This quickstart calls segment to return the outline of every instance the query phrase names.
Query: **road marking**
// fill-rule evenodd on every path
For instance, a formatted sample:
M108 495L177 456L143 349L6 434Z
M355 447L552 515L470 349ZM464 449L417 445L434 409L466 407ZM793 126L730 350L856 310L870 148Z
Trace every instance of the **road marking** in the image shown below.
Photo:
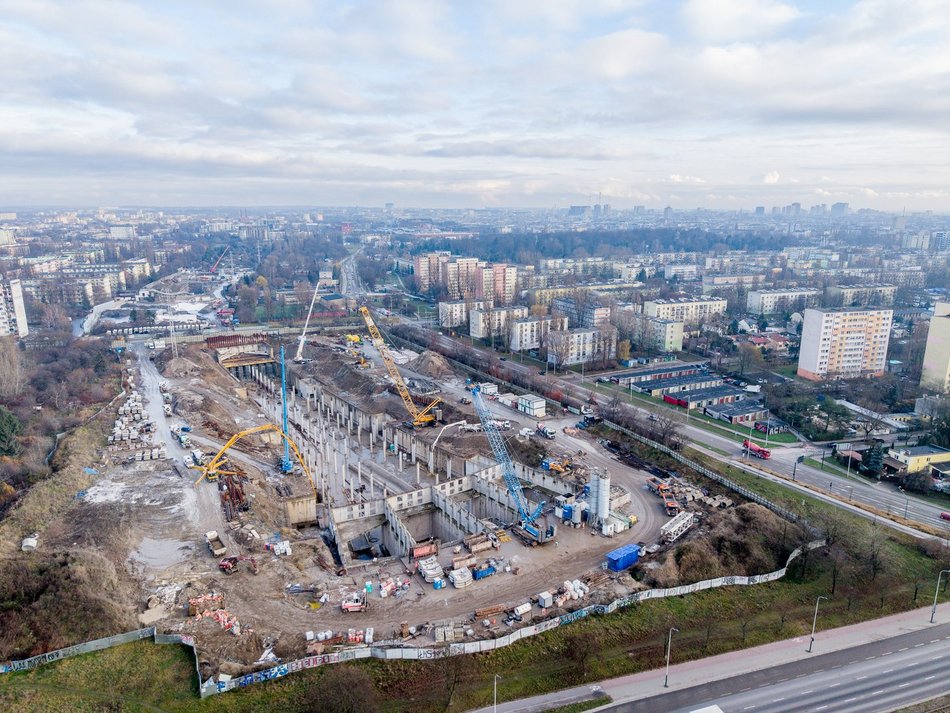
M914 648L916 648L926 645L923 643L919 643L915 645Z
M867 678L869 676L865 675L864 676L860 676L855 679L857 680L863 680Z
M898 688L903 688L908 686L912 684L910 682L906 682L908 683L905 683L898 685Z
M828 685L830 686L828 687L830 688L839 686L842 684L839 682Z
M870 695L875 696L873 695L878 695L884 693L884 689L880 689L880 690L872 692Z
M750 710L756 707L755 705L751 705L744 708L742 709L745 710Z
M933 679L937 677L934 675L930 675L932 676L929 676L924 679L925 681Z
M893 651L883 652L882 656L890 655L894 652L891 652Z
M816 708L815 710L818 711L828 708L828 705L823 705L821 706Z
M935 640L931 640L929 643L933 644L934 643L938 643L939 641L939 639L933 639Z
M875 658L875 656L870 656L866 658L865 661L867 661L871 660Z
M908 650L909 647L905 647L900 649L897 651L902 652Z
M882 672L884 674L892 672L895 669L888 669Z
M741 689L740 692L746 692L750 690L752 688L750 687L746 687L748 688Z
M789 680L788 678L784 678L777 681L778 682L785 682Z
M785 697L780 697L782 698L773 699L772 703L773 702L780 702L785 700Z
M857 697L854 697L847 699L843 702L848 703L852 702L858 699L857 698Z
M928 660L935 660L943 658L943 656L941 655L937 655L932 657Z

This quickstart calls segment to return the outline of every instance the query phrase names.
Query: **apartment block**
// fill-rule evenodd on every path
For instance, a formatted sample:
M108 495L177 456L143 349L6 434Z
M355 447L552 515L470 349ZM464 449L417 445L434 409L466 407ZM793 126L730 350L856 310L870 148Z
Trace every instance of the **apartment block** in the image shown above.
M940 392L950 392L950 302L937 302L934 309L934 315L930 322L920 383L921 387L931 389Z
M416 255L413 260L413 266L418 291L425 293L439 284L441 277L441 265L449 260L450 253L444 251L440 252L433 252Z
M886 306L893 305L897 288L896 285L884 284L869 284L865 285L842 285L825 288L825 304L831 307L853 307Z
M779 289L757 290L750 291L747 296L747 311L753 314L767 315L801 311L807 308L817 306L821 292L817 289Z
M681 322L688 324L694 324L711 317L725 313L727 306L727 300L706 295L699 297L692 297L668 299L657 299L644 302L643 311L646 316Z
M513 352L540 348L551 331L562 331L567 329L567 317L542 316L540 317L528 317L512 320L510 328L509 350Z
M478 274L476 281L476 288L475 297L481 299L492 302L497 305L507 305L514 301L517 292L519 272L517 266L508 264L482 264L477 268Z
M509 334L510 324L515 320L524 318L528 316L528 308L524 306L515 306L502 308L486 309L472 309L469 313L469 332L472 337L482 339L495 338Z
M663 277L669 280L675 277L681 280L694 280L699 278L699 266L694 264L669 264L661 267L662 271Z
M809 380L823 380L827 378L848 378L882 375L885 370L888 345L893 313L890 309L805 309L798 369L798 375Z
M683 322L641 315L637 315L634 328L633 339L636 347L640 349L667 353L681 351L683 346L684 330Z
M720 289L742 286L754 288L762 285L765 281L765 275L761 273L753 273L749 274L713 275L704 275L702 279L703 292L710 292Z
M548 343L547 362L557 367L580 364L598 360L608 360L616 357L617 331L616 327L602 327L600 328L581 328L562 331L551 331L548 335Z
M474 298L477 292L479 269L486 264L476 258L454 257L440 265L441 273L440 286L445 289L450 299L457 300L465 298Z
M454 301L444 301L438 303L439 324L441 327L450 329L468 324L469 318L469 311L472 309L484 309L486 306L491 308L491 302L487 302L480 300L471 301L459 300Z
M551 304L551 311L565 315L568 319L569 326L574 327L592 328L607 325L610 320L610 308L593 301L585 301L579 305L575 297L560 297L553 300Z
M21 282L17 279L12 279L6 286L0 281L0 337L14 335L22 338L27 336L29 332Z

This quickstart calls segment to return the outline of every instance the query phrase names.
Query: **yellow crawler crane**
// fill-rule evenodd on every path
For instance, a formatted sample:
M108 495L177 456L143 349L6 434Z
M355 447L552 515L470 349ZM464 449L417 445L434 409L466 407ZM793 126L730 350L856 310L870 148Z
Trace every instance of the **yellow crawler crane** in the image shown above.
M225 454L233 445L246 436L266 431L272 431L277 433L287 442L302 470L309 480L315 500L317 497L317 492L312 476L303 459L294 441L276 425L269 423L243 430L231 437L225 444L205 465L192 467L202 472L201 477L195 482L195 486L204 479L217 480L218 475L232 473L221 469L227 462Z
M435 416L431 412L442 400L437 398L422 409L415 404L386 346L381 334L372 317L369 310L366 306L361 306L359 310L366 324L368 330L378 349L388 373L392 379L401 398L411 418L412 427L435 425Z

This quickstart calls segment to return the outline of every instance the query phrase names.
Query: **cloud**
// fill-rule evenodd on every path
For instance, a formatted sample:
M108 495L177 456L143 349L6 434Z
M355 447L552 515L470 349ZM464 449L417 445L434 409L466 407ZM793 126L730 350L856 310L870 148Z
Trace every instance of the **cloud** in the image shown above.
M48 203L51 196L109 202L286 202L320 195L351 205L355 202L450 205L501 204L546 206L578 201L601 190L619 208L627 203L746 206L806 201L818 188L854 205L949 209L950 125L950 18L938 0L850 0L800 11L793 0L688 0L673 19L644 2L593 0L457 3L446 0L282 0L235 0L227 6L178 0L147 4L125 0L0 0L0 66L6 68L0 102L0 177L5 201ZM782 168L762 175L762 163Z
M687 0L682 7L681 11L685 24L692 34L706 42L725 42L743 39L758 39L772 34L800 17L801 13L795 6L774 0Z

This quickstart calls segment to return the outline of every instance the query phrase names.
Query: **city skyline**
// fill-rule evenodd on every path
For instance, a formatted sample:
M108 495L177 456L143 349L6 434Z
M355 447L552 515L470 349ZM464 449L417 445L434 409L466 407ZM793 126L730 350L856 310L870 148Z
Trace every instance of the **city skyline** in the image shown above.
M888 211L950 210L950 139L946 124L950 20L941 1L781 2L774 0L688 0L677 4L621 1L487 3L464 9L447 2L270 3L251 0L228 4L226 12L182 3L0 2L6 89L0 103L0 195L4 205L373 205L548 208L601 201L621 210L633 206L723 209L845 203Z

